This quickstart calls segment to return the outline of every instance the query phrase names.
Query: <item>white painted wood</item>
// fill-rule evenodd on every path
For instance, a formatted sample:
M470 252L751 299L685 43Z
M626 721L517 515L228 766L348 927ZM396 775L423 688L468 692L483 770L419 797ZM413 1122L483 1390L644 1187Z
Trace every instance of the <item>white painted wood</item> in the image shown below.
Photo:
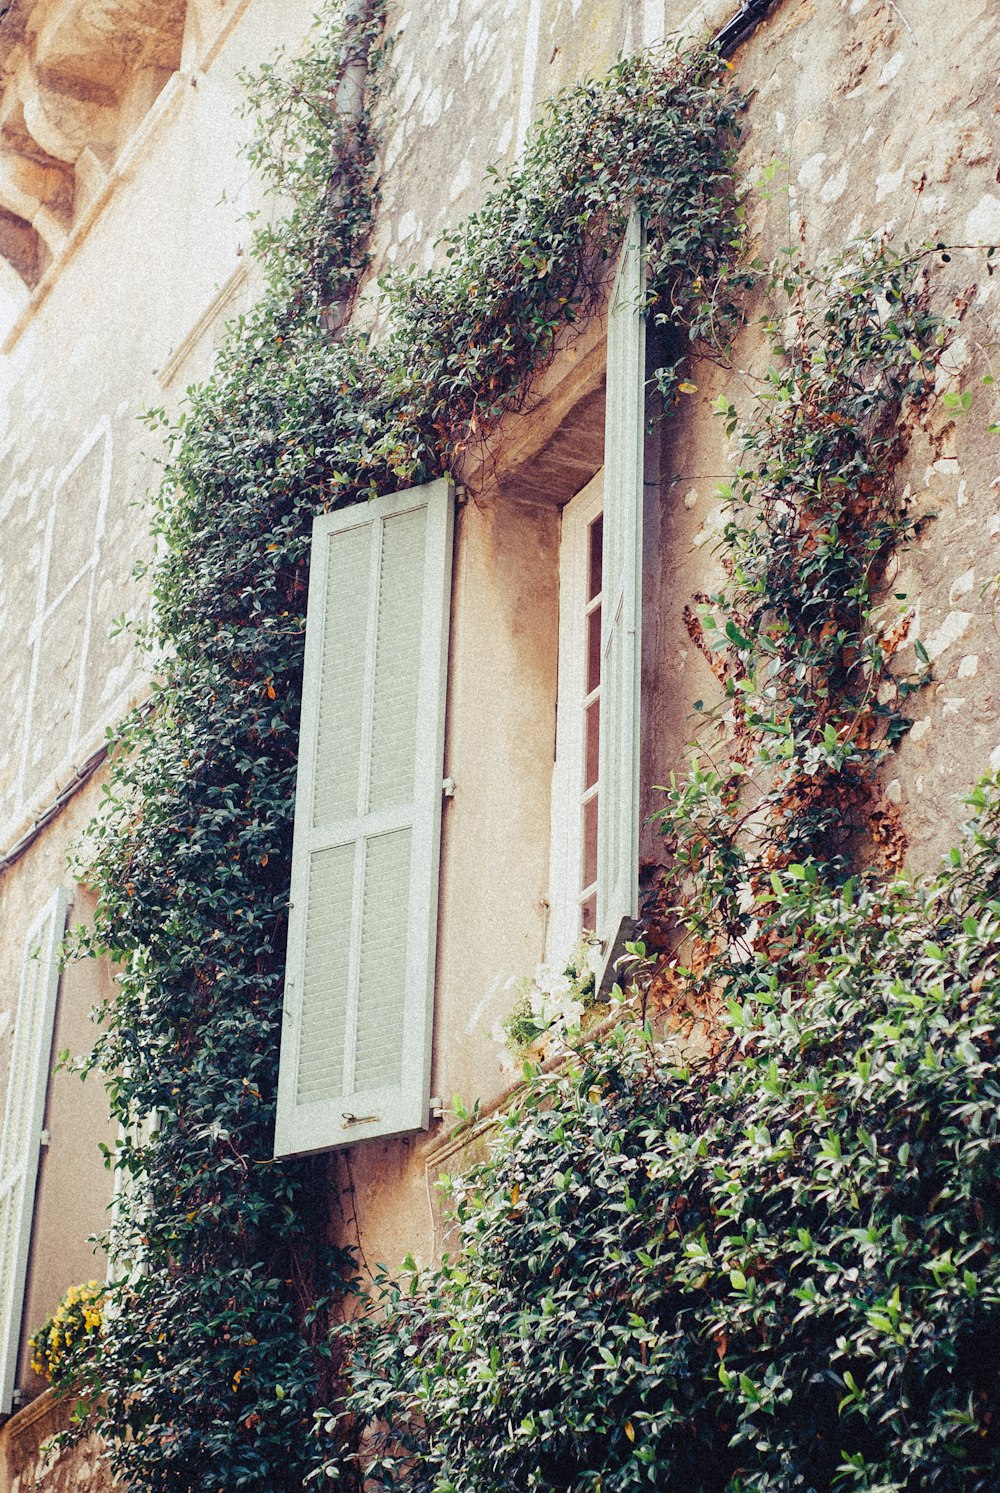
M638 917L638 874L641 582L645 360L645 263L643 222L637 211L632 211L609 303L605 439L602 646L602 715L598 828L597 932L608 951L618 935L622 920Z
M59 978L59 947L65 928L68 898L65 888L55 892L29 932L25 947L12 1047L3 1128L0 1138L0 1415L10 1414L13 1407L27 1270Z
M317 518L313 533L286 977L275 1145L275 1156L302 1154L423 1128L428 1118L454 499L451 481L445 479Z
M558 962L569 957L581 934L579 895L582 887L583 843L581 817L581 798L585 760L584 705L586 694L587 634L586 604L589 567L590 525L602 511L604 495L603 470L563 508L561 517L558 688L556 724L556 757L553 772L550 867L550 926L546 952L547 960Z
M113 1172L113 1187L108 1230L108 1252L106 1278L108 1285L127 1280L137 1280L148 1271L144 1246L138 1242L139 1220L145 1217L146 1209L139 1210L138 1200L143 1178L116 1165ZM130 1140L135 1147L149 1146L162 1127L162 1111L153 1108L142 1120L129 1125L119 1124L118 1143L125 1146ZM108 1310L115 1307L109 1301Z

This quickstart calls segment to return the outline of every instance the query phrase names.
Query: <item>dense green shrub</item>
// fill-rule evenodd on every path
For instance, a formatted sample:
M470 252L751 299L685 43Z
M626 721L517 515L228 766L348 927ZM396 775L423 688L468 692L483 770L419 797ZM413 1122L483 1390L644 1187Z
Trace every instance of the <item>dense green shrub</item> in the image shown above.
M1000 1485L1000 1097L1000 794L992 783L977 796L981 814L967 847L930 886L855 881L836 891L796 872L778 876L766 910L772 936L788 940L787 963L805 962L804 993L789 994L787 970L761 955L730 967L731 1046L712 1063L684 1071L676 1043L627 1020L612 1036L581 1044L562 1073L533 1077L500 1127L492 1160L454 1185L461 1248L442 1268L388 1287L380 1311L354 1330L352 1412L364 1425L365 1468L378 1486L445 1493L650 1487L692 1493L833 1488L984 1493Z

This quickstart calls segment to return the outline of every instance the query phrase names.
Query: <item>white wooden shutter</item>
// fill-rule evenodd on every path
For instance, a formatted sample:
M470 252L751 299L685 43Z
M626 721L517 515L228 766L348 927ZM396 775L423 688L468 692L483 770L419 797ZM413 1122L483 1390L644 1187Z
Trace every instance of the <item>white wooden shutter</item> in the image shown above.
M316 519L313 532L284 1009L275 1145L276 1156L299 1154L425 1127L428 1116L454 491L447 478Z
M123 1281L136 1281L147 1273L146 1249L139 1239L147 1209L140 1202L143 1177L118 1165L117 1156L113 1172L112 1196L107 1237L108 1248L106 1278L108 1286ZM131 1142L136 1147L148 1147L162 1126L162 1111L154 1108L140 1122L129 1125L119 1124L118 1146ZM113 1310L113 1304L110 1300L106 1309Z
M645 355L644 289L645 283L643 223L638 212L632 212L609 303L606 393L600 764L599 770L597 930L611 956L624 920L638 917L638 866L641 592Z
M58 950L65 928L68 899L65 889L59 888L36 921L26 942L12 1044L3 1129L0 1139L0 1414L9 1414L13 1407L23 1306L59 976Z

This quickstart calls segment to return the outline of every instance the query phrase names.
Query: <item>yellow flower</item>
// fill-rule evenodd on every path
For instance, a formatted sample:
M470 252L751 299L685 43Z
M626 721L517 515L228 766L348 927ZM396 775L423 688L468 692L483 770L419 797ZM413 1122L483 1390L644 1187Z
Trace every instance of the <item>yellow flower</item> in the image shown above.
M92 1281L82 1285L71 1286L51 1316L33 1337L30 1344L33 1354L32 1367L51 1382L57 1377L66 1354L103 1331L103 1314L101 1308L104 1289L98 1281Z

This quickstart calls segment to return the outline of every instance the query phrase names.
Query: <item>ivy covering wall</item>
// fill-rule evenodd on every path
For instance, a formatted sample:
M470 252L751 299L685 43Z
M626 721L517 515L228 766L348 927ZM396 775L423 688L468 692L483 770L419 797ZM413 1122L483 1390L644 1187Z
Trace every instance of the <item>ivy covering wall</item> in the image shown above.
M970 836L937 876L912 881L901 876L902 829L878 788L878 768L908 726L905 699L928 681L918 641L916 677L898 667L912 614L885 601L885 567L918 528L892 478L911 432L927 408L950 326L930 309L926 251L903 257L872 243L818 273L790 253L770 289L782 336L730 486L723 553L729 586L692 608L688 628L711 662L722 695L689 769L674 776L660 818L671 862L658 913L672 925L672 952L653 961L635 949L620 1025L595 1041L577 1036L559 1073L528 1069L521 1097L500 1120L490 1159L452 1184L459 1247L440 1267L386 1282L370 1313L343 1330L351 1390L341 1425L361 1428L360 1453L334 1459L330 1471L361 1465L371 1486L442 1493L650 1488L687 1493L848 1489L985 1493L1000 1480L1000 1166L997 1047L1000 986L1000 792L992 779L973 791ZM685 1031L695 1016L715 1026L715 1048L694 1063ZM716 414L735 430L735 410L723 397Z
M558 336L599 308L633 200L651 223L654 312L673 326L680 364L690 340L721 342L734 311L740 226L732 162L740 106L725 65L713 56L633 58L557 99L532 135L522 164L494 185L477 214L444 240L435 271L394 273L383 283L384 328L374 339L343 324L367 265L365 247L377 193L371 113L384 63L381 5L327 6L305 56L267 68L251 89L263 123L251 157L293 209L285 223L257 238L268 287L253 313L230 329L208 384L192 392L180 422L151 417L169 452L153 522L162 555L150 575L156 620L143 639L156 675L150 704L120 728L110 780L80 870L101 892L93 932L79 934L80 949L109 955L122 971L90 1064L107 1072L113 1113L127 1129L114 1164L129 1179L111 1242L118 1269L99 1354L63 1365L62 1384L81 1396L80 1414L104 1436L112 1469L127 1488L159 1493L296 1490L340 1453L342 1431L312 1417L339 1392L341 1348L328 1331L357 1287L353 1258L339 1247L338 1207L325 1160L273 1162L272 1144L311 519L318 512L441 475L523 400L531 377L552 357ZM365 107L358 116L343 105L360 69L365 74ZM339 1485L356 1486L358 1469L344 1467ZM661 372L668 395L680 367Z
M266 70L254 90L266 120L253 158L295 208L257 243L269 285L255 312L230 330L212 375L176 425L155 419L170 452L157 510L153 705L124 724L83 872L102 892L90 947L123 969L92 1060L109 1074L113 1112L129 1130L115 1163L132 1178L114 1243L120 1269L99 1354L65 1370L125 1487L148 1493L298 1492L309 1480L459 1493L533 1489L986 1489L997 1486L997 1093L993 1069L1000 858L994 788L977 789L978 828L938 880L901 880L902 829L878 791L878 768L907 727L906 696L924 682L897 667L907 625L880 611L889 556L916 532L893 473L928 399L949 325L932 306L929 251L900 257L875 243L820 274L791 252L770 285L740 259L742 216L735 180L741 102L716 55L638 56L557 98L530 137L523 163L496 181L477 214L443 241L437 269L388 276L378 337L353 332L345 313L364 274L378 168L370 111L383 65L380 7L326 10L304 58ZM599 308L631 204L649 224L650 308L671 358L655 376L668 413L689 392L692 354L723 358L751 287L773 307L775 361L728 492L724 592L694 601L688 626L719 682L702 746L672 784L660 819L672 866L656 912L671 933L669 953L636 967L638 1019L577 1052L554 1078L530 1074L492 1162L454 1187L463 1247L458 1258L389 1292L349 1327L336 1327L357 1284L325 1162L271 1160L310 526L316 512L436 477L492 432L571 329ZM717 1048L690 1070L676 1038L691 1012L717 1021ZM367 108L344 113L341 80L363 66Z

